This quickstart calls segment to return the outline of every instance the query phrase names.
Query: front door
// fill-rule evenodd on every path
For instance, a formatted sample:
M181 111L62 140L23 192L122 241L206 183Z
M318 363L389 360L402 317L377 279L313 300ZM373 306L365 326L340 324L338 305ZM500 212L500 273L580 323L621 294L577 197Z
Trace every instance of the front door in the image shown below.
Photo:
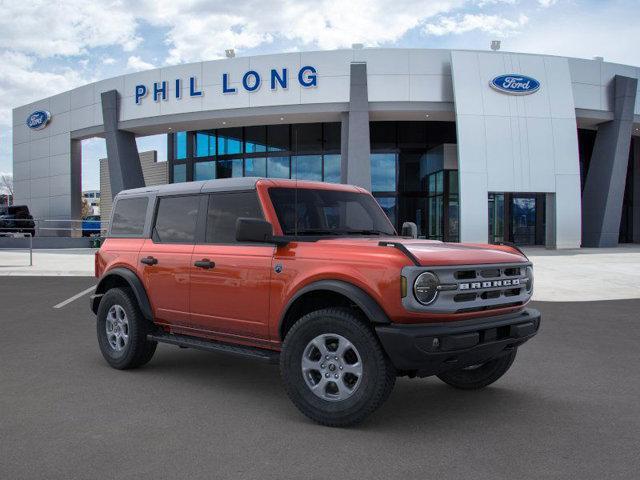
M191 259L194 247L200 197L196 195L183 195L181 196L163 197L158 200L157 212L151 238L145 240L138 258L140 271L147 291L156 322L169 325L184 325L189 323L189 278L191 267Z
M263 218L256 191L216 193L209 196L206 220L205 242L195 246L191 259L190 311L194 327L221 337L265 340L269 340L269 292L274 246L269 244L239 244L235 239L235 225L238 217Z
M536 230L537 204L535 195L522 195L514 194L511 199L511 203L510 214L511 214L510 225L512 242L518 245L536 245Z

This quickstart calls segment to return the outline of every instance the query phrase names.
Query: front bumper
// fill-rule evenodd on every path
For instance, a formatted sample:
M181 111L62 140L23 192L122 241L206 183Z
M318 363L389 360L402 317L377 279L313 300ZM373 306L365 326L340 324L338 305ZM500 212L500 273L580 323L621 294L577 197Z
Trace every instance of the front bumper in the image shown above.
M376 326L376 332L386 352L397 370L403 372L416 373L419 377L428 376L481 363L511 351L531 338L538 332L541 320L541 314L536 309L525 309L519 312L473 320L448 323L409 325L392 324Z

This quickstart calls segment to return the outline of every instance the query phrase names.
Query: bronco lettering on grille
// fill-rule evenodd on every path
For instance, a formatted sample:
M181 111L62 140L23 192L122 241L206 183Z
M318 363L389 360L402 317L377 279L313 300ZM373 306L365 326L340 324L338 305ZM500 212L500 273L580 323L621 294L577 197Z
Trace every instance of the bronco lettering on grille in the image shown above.
M475 282L463 283L459 284L459 290L472 290L479 289L500 287L513 286L520 286L520 279L505 279L503 280L485 281L479 282Z

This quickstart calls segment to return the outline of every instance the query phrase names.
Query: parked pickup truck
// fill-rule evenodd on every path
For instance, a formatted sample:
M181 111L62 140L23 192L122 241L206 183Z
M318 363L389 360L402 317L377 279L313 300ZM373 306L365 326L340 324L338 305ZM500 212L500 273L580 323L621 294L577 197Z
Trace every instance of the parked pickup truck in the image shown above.
M518 348L538 332L541 313L527 306L533 291L532 265L519 249L505 245L457 244L400 237L370 192L355 186L275 179L240 178L175 184L124 191L117 195L107 237L95 258L95 274L100 279L90 305L97 318L97 333L100 350L108 363L119 370L140 367L152 359L158 342L255 358L279 364L284 388L299 410L313 420L329 426L346 426L362 421L387 399L398 376L421 377L434 376L459 389L481 389L501 378L513 364Z

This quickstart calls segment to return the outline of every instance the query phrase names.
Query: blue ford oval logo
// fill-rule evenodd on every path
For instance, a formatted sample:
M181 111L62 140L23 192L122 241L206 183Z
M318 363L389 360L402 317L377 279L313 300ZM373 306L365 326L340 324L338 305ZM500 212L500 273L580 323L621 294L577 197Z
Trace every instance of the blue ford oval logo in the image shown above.
M26 121L26 125L31 129L38 130L45 128L49 122L51 118L50 112L43 110L38 110L29 115Z
M507 74L505 75L501 75L494 78L490 81L490 86L494 89L503 93L515 95L524 95L531 94L539 90L540 86L540 82L534 78L518 74Z

